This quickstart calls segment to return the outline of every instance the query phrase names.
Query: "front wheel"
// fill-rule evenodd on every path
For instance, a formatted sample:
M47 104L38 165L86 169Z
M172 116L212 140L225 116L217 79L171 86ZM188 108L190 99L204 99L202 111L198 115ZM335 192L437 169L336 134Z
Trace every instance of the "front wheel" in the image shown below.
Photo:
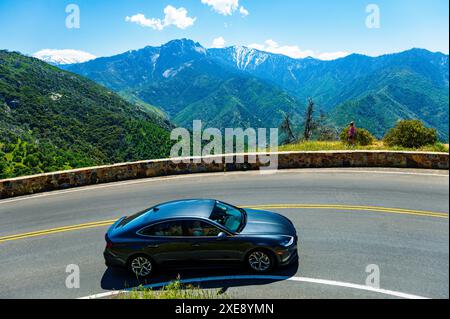
M263 250L255 250L249 254L247 259L248 263L248 264L253 271L260 273L264 273L268 272L272 269L274 265L274 261L272 256L267 252Z
M139 277L148 277L153 271L153 263L150 259L150 258L146 256L140 255L141 256L136 256L131 259L129 263L129 270L135 275Z

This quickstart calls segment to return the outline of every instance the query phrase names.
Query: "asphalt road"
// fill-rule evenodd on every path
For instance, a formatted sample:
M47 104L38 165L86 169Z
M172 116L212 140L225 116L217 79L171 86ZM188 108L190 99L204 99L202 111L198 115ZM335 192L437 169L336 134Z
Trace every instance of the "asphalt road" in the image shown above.
M277 271L274 275L292 278L286 281L278 278L213 281L200 284L205 288L221 288L233 297L248 298L389 298L395 296L353 287L349 284L365 285L368 265L376 264L380 271L380 288L429 298L449 298L449 188L448 171L327 169L319 170L289 170L269 175L262 175L258 172L198 175L127 182L89 187L0 201L0 298L76 298L135 286L140 284L125 272L106 269L103 262L104 234L108 226L96 224L47 232L38 236L29 235L4 239L8 236L61 227L115 219L161 202L185 198L213 198L241 206L270 205L282 205L271 209L290 218L296 225L300 239L300 261L298 266ZM146 283L156 283L173 279L180 273L182 279L231 275L251 275L244 270L218 270L211 269L162 272ZM66 287L66 267L71 263L80 267L80 288L70 289ZM306 204L315 205L343 205L337 208L327 207L304 208ZM373 211L369 207L386 207L385 211ZM362 209L347 207L352 205L368 206ZM416 211L446 213L436 215ZM289 208L286 204L296 204L295 208ZM411 211L397 211L392 208Z

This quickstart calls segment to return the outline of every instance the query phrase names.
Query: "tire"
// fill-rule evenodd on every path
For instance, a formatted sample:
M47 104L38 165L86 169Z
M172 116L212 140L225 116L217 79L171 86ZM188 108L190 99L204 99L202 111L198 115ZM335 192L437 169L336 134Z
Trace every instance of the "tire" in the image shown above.
M144 255L137 255L130 258L128 264L128 268L130 272L134 275L138 277L145 278L150 276L154 271L155 265L153 261L148 256Z
M273 255L268 251L264 249L256 249L252 251L247 255L246 261L248 265L253 272L260 273L265 273L269 272L273 269L275 265L275 261Z

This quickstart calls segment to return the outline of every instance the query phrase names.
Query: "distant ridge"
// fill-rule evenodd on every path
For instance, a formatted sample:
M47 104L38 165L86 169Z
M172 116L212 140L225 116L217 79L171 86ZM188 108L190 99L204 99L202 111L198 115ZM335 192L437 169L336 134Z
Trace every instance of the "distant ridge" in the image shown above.
M96 58L96 56L86 52L74 50L64 49L66 50L59 50L45 49L40 51L33 54L33 57L37 58L43 61L53 65L65 65L70 64L88 62L86 61L92 60Z
M89 78L129 98L133 97L160 108L178 125L187 125L192 118L201 119L207 124L222 128L239 126L270 127L279 125L286 113L290 113L295 123L300 127L305 103L308 97L313 97L319 109L329 114L329 124L340 128L352 120L372 131L379 138L400 119L416 118L437 129L442 140L448 140L449 106L449 80L448 55L415 48L407 51L374 57L356 54L329 61L318 60L313 58L295 59L250 48L237 46L220 49L206 49L197 42L188 39L172 40L158 47L149 47L106 58L100 58L84 63L64 66L64 68Z

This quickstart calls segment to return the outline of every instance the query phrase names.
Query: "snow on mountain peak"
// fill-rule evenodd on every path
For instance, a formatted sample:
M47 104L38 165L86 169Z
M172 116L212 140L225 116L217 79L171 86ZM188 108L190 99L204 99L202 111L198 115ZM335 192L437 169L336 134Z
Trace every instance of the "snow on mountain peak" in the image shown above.
M45 49L40 51L33 54L32 56L46 62L50 64L60 65L64 65L78 63L82 63L96 58L97 57L87 52L69 49L58 50L50 49Z
M249 66L257 66L265 62L269 57L268 53L261 52L255 49L242 46L232 46L233 52L233 58L237 65L239 69L245 70Z

